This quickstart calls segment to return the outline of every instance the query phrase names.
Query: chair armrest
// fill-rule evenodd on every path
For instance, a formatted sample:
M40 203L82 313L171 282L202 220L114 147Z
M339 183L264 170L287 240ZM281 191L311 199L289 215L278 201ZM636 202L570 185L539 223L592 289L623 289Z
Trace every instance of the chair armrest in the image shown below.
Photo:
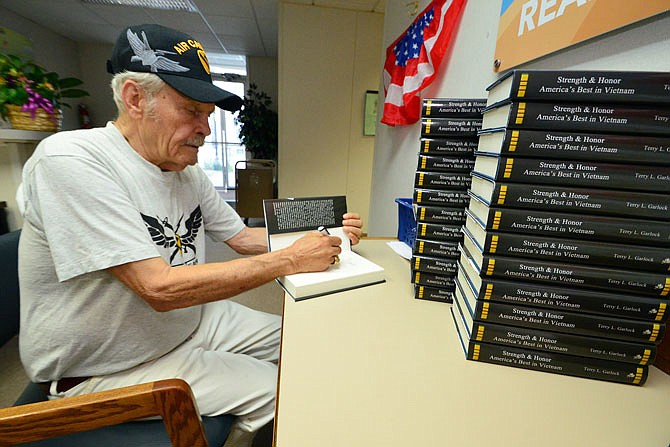
M36 441L122 423L154 416L161 416L173 446L180 447L207 447L207 443L199 414L189 385L181 379L168 379L159 381L78 396L0 409L0 446Z

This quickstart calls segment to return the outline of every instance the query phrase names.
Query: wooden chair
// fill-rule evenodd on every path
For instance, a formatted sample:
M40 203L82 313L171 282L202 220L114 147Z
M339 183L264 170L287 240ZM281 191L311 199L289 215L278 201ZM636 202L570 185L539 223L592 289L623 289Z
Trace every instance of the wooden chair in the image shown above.
M181 379L169 379L159 381L69 398L35 403L0 409L0 447L42 440L129 422L134 420L157 416L161 417L172 445L176 447L205 447L209 445L205 435L199 414L189 385Z
M174 446L195 447L205 446L220 447L225 443L234 421L234 416L224 415L200 418L189 384L180 379L169 379L112 390L80 396L49 401L41 387L34 383L29 383L13 407L0 409L0 446L28 443L35 447L165 447ZM20 231L0 235L0 347L19 330L19 292L17 262ZM161 418L143 420L154 415Z

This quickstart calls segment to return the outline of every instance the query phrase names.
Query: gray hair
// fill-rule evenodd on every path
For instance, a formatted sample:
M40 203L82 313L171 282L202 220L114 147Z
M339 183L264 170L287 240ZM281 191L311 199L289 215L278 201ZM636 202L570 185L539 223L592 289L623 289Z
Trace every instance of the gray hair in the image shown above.
M125 108L121 96L123 84L128 80L133 80L144 90L147 95L148 100L147 107L147 113L153 114L155 107L155 99L158 92L167 84L154 73L149 73L125 71L114 75L110 84L112 89L114 102L116 104L119 115L125 112Z

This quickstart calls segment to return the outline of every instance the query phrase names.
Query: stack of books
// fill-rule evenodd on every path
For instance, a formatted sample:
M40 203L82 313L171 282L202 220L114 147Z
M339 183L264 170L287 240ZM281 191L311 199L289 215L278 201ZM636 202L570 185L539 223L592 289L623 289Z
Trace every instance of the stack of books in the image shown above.
M440 99L423 99L422 109L420 149L414 183L413 200L417 222L417 235L413 247L413 256L411 260L411 280L415 285L415 299L452 303L451 297L455 287L454 281L459 253L458 248L462 235L460 229L465 220L464 211L468 201L467 191L471 181L470 173L474 165L474 153L477 146L477 132L481 129L482 111L486 105L486 99Z
M452 311L467 359L528 369L638 385L643 385L666 330L670 289L670 73L595 71L537 71L513 70L491 85L472 173L471 198L467 208Z

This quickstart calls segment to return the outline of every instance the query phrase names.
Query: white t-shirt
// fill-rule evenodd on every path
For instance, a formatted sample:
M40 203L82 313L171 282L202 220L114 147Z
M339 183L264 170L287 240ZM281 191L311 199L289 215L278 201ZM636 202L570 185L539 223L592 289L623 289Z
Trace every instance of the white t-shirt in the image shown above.
M58 133L42 141L24 167L20 200L25 220L19 248L19 268L21 296L20 351L22 361L30 379L41 382L67 377L84 377L111 373L129 368L167 353L186 340L199 324L201 310L199 306L160 313L156 311L107 271L108 267L159 256L173 266L205 263L205 232L218 242L228 240L245 227L240 218L220 197L202 170L195 165L178 172L164 172L138 155L111 122L106 127Z

